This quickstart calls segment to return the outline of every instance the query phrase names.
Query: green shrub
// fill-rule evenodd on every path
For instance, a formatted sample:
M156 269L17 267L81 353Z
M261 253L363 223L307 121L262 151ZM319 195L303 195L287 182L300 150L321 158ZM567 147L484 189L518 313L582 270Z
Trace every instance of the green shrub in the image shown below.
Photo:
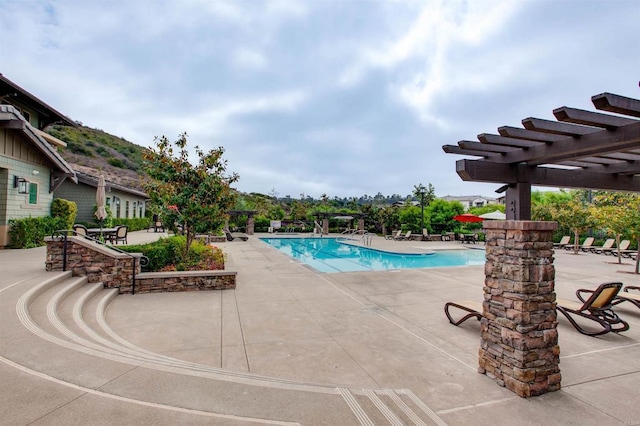
M36 218L30 217L21 219L13 219L9 221L10 246L14 248L31 248L44 245L44 237L51 235L57 230L67 229L65 219L60 217L55 218L51 217L40 217Z
M51 208L51 216L55 218L60 218L64 220L65 224L65 229L72 229L75 222L77 211L77 205L75 202L64 199L59 198L55 198L52 203Z
M141 245L132 245L120 247L125 251L142 253L149 259L149 263L143 270L148 271L177 270L179 271L192 270L219 270L224 269L224 255L221 249L209 246L196 241L192 243L189 253L185 260L182 255L186 244L186 237L182 236L172 236L174 237L163 238L155 242Z
M112 157L108 159L107 162L111 165L118 168L126 168L126 166L124 162L120 159Z

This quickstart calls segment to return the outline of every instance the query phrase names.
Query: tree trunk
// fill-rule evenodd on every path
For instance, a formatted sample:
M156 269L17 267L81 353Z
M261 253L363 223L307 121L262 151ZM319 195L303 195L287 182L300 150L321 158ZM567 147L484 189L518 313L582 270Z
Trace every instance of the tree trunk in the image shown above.
M577 230L574 230L574 253L575 255L579 254L579 234Z
M616 237L616 243L618 262L620 264L622 263L621 259L620 244L620 234L617 234Z

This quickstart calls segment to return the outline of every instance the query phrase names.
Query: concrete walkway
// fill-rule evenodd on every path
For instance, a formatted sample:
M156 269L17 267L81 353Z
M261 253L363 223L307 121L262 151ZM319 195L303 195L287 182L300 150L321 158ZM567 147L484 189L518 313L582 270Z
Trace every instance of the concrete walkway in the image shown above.
M537 424L559 425L572 424L640 424L640 309L622 304L617 311L632 325L629 332L594 338L581 335L561 316L559 321L562 391L523 400L476 371L479 340L479 323L470 320L460 327L449 325L442 308L446 301L482 299L483 266L352 273L320 274L292 260L253 237L247 242L234 241L219 244L227 255L227 268L238 271L237 290L219 292L147 294L117 296L64 275L44 272L44 248L0 251L0 423L5 424L333 424L448 424L452 425ZM612 264L614 257L584 253L577 256L563 250L556 253L556 290L559 297L573 299L576 288L592 288L603 281L621 281L628 285L640 285L629 259L622 265ZM467 247L455 242L388 241L378 237L371 243L374 248L410 252ZM130 232L129 243L142 242L160 237L160 233Z

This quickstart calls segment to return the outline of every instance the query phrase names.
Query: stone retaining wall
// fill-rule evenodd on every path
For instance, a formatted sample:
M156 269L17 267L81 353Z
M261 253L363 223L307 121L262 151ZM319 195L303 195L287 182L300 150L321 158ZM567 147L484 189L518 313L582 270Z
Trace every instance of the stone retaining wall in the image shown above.
M73 276L87 276L90 283L102 282L105 288L118 288L120 294L133 292L133 259L130 255L117 252L111 249L81 237L69 236L67 240L67 269L72 271ZM143 254L133 254L136 258L136 276L135 293L210 290L233 289L236 285L236 272L228 271L178 271L145 273L141 272L139 259ZM63 271L63 255L64 241L49 237L45 239L47 246L47 255L45 265L47 271Z
M510 221L485 221L486 239L486 256L483 313L481 324L481 347L479 353L479 371L485 374L522 397L534 396L557 390L561 387L555 289L555 270L553 264L553 233L558 225L554 222Z
M181 291L189 291L212 290L234 289L236 286L236 272L222 271L173 271L171 272L152 272L142 273L136 277L136 293L168 292Z

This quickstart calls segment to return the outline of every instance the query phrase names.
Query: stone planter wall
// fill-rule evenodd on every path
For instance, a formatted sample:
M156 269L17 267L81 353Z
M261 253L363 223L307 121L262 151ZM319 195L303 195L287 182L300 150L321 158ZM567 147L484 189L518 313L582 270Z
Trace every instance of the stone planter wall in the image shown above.
M126 286L131 287L133 272L133 258L129 255L120 253L81 237L69 236L67 240L67 269L72 271L73 276L87 276L90 283L103 282L105 288L120 288ZM47 252L45 265L46 271L63 271L63 241L46 237L45 241L47 245ZM139 258L142 254L133 254L137 258L136 265L136 274L140 273L140 265Z
M133 293L133 260L130 255L119 253L109 248L80 237L70 236L67 241L67 269L72 271L73 276L87 276L90 283L102 282L105 288L118 288L120 293ZM133 254L136 258L136 270L135 293L235 289L237 272L227 271L178 271L145 273L141 273L139 258L142 254ZM63 271L63 248L64 242L49 237L45 239L47 246L47 255L45 265L47 271Z
M192 291L213 290L234 289L236 286L236 272L224 271L173 271L171 272L150 272L142 273L136 277L136 293L168 292L181 291Z
M522 397L534 396L561 389L557 324L555 285L555 270L553 264L553 249L552 234L558 225L554 222L510 221L485 221L486 239L486 254L483 315L481 322L481 347L479 353L479 371L485 374Z

